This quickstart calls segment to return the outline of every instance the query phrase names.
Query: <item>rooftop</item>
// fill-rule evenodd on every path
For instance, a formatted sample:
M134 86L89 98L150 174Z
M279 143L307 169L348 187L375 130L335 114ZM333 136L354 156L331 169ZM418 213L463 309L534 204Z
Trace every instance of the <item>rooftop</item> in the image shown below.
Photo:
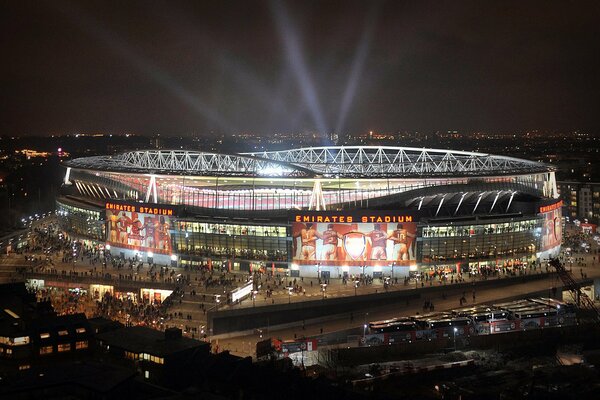
M178 150L148 150L132 151L113 156L99 156L73 159L65 163L68 168L98 170L115 172L172 175L211 176L228 176L278 178L339 177L344 178L412 178L458 176L486 176L537 173L552 171L555 167L536 162L510 157L481 153L450 150L383 146L331 146L327 147L311 147L279 151L231 154Z
M183 351L210 345L204 342L184 337L166 339L164 332L141 326L134 327L128 327L98 334L96 338L106 344L120 348L124 350L136 353L147 353L155 356L164 357Z

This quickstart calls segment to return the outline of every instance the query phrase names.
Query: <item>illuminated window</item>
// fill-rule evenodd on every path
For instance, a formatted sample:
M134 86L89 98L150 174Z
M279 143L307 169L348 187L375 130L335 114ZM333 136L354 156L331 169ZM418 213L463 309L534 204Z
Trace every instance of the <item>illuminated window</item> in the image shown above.
M8 348L7 350L6 348L6 353L7 355L11 355L12 353L12 349Z
M29 336L25 336L23 337L18 337L11 339L11 343L8 343L14 346L24 345L29 344L30 341Z
M86 332L86 329L82 327L80 327L76 329L76 333L81 334Z
M139 358L139 355L136 353L126 351L125 354L125 356L127 359L136 360Z
M45 339L50 337L50 333L41 333L40 336L41 339Z
M30 365L20 365L19 368L19 370L26 370L30 368Z
M59 344L58 347L58 352L63 352L70 351L71 349L71 344L69 343L65 343L63 344Z
M51 346L42 346L44 347L40 347L39 352L40 355L51 354L53 351L53 347Z
M88 348L88 341L77 341L76 344L76 349L84 349Z
M61 336L63 336L68 335L68 331L66 330L62 330L57 333Z
M141 353L139 357L140 357L140 359L149 361L155 363L160 364L164 364L164 359L161 357L155 356L145 353Z

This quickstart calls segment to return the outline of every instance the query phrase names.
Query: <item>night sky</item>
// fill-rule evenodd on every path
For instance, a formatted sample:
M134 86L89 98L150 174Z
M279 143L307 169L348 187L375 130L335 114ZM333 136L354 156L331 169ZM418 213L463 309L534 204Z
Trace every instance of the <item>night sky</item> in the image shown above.
M0 134L17 136L93 132L181 135L248 132L263 134L309 130L347 132L413 130L457 130L597 129L600 100L600 1L419 1L407 2L341 1L299 2L239 1L34 1L0 0L1 59L0 64Z

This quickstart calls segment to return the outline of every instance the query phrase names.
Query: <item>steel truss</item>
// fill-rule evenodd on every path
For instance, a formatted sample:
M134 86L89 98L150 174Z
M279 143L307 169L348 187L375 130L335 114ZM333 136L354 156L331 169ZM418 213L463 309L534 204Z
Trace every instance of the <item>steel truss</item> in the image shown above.
M161 150L133 151L113 156L99 156L74 159L65 164L71 168L154 174L231 176L268 177L304 177L389 178L395 177L412 178L430 178L454 176L484 176L544 173L555 171L553 167L536 162L515 158L480 153L433 149L422 149L405 147L363 146L315 147L256 153L246 153L233 155L179 150Z
M335 147L313 147L279 151L275 151L247 154L300 166L326 176L380 177L385 176L420 177L430 177L454 175L471 176L482 176L548 172L553 171L552 167L536 162L516 158L479 153L436 149L424 149L405 147L366 146L339 146Z
M66 165L73 168L146 173L190 174L195 175L205 174L229 176L262 176L285 177L312 177L314 173L299 166L290 165L278 161L243 155L236 155L174 150L149 150L147 151L134 151L112 156L100 156L80 158L69 161Z

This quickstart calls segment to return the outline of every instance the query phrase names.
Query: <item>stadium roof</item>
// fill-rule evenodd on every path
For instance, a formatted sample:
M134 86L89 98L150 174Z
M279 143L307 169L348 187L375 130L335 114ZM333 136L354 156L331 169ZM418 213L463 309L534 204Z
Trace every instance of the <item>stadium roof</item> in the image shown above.
M179 150L158 150L132 151L113 156L102 156L79 158L68 161L66 165L71 168L152 174L215 176L286 177L313 177L317 176L351 178L428 178L458 176L471 176L518 175L553 171L554 167L540 163L511 157L460 151L403 147L369 146L336 146L334 147L312 147L288 150L233 154L224 154Z

